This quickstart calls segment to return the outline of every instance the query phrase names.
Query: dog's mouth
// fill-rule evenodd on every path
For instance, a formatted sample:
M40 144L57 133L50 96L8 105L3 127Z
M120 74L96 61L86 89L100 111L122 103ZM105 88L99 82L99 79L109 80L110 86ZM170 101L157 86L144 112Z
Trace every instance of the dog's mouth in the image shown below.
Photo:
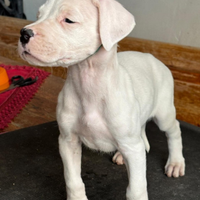
M69 58L61 58L57 60L53 60L52 62L52 60L48 62L41 59L39 57L32 54L26 50L23 50L22 54L21 52L21 57L25 60L31 64L35 65L44 66L59 66L65 62L63 61L68 61L71 59Z
M25 60L34 64L39 64L41 65L48 64L46 63L38 58L38 57L35 56L29 52L25 50L21 53L22 58Z
M23 51L22 55L26 57L31 57L37 60L43 62L36 57L32 55L32 54L25 50L26 51Z
M63 65L64 63L67 68L68 64L66 63L72 63L71 61L71 57L69 56L64 55L66 54L61 53L58 55L54 55L50 56L45 54L41 54L37 52L36 52L29 47L31 46L22 46L21 42L19 41L18 47L18 51L21 58L29 63L33 65L44 66L54 66L54 67Z
M24 60L30 63L30 64L37 65L46 66L48 63L44 61L41 57L42 55L33 54L33 52L31 52L31 50L26 46L28 45L24 46L22 45L20 41L19 40L18 46L18 50L19 54L23 60Z
M32 56L28 51L24 51L22 54L26 56Z
M23 51L25 52L22 52L22 57L26 60L27 59L31 59L29 58L42 62L40 60L27 51Z

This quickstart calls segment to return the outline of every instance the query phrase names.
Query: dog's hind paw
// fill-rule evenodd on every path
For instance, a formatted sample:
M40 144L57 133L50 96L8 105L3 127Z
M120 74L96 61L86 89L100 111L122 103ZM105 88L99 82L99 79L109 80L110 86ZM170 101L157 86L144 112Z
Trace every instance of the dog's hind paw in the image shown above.
M123 165L124 163L123 157L121 153L118 151L117 151L113 157L112 159L113 163L116 163L118 165Z
M185 163L184 159L180 162L170 162L169 159L165 167L165 173L168 177L172 177L177 178L180 176L184 176L185 174Z

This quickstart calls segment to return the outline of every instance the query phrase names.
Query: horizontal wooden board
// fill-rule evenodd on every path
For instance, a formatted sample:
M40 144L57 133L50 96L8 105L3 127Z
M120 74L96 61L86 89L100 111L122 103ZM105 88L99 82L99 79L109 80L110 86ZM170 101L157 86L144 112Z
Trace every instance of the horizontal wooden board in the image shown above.
M168 66L170 67L177 68L182 70L196 72L200 73L200 49L196 48L178 45L165 43L162 42L152 41L147 40L128 37L119 42L119 51L138 51L152 54Z

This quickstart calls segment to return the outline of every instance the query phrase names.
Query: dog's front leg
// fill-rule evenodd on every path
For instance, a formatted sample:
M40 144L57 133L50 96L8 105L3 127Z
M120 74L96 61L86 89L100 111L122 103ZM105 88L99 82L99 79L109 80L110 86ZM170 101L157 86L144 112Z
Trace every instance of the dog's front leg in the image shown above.
M62 133L62 129L59 138L59 144L60 154L63 162L64 168L64 173L66 185L67 195L67 200L87 200L87 198L85 192L85 187L81 177L81 158L82 150L81 143L77 135L75 134L66 135L66 133Z
M147 190L146 171L146 158L145 147L143 142L141 138L131 138L129 145L128 143L120 145L119 151L120 151L123 156L125 164L127 169L129 180L129 184L127 188L126 197L127 200L148 200Z

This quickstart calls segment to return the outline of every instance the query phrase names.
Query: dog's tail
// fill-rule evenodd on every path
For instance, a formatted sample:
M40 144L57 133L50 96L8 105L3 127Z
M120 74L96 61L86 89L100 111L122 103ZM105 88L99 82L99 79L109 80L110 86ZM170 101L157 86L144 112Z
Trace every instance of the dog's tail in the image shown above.
M150 149L150 146L146 135L145 130L142 134L142 138L145 145L145 148L148 153L149 153Z

